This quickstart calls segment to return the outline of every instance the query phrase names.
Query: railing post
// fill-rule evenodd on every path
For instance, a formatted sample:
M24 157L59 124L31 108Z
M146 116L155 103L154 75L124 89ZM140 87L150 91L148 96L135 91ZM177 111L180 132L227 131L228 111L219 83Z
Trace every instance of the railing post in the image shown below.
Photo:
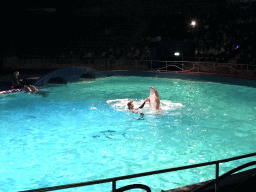
M152 59L151 61L151 72L152 70Z
M113 180L112 183L112 192L116 192L116 180Z
M166 73L167 71L167 60L166 62Z
M215 192L218 192L219 184L219 163L216 163L216 179L215 188Z

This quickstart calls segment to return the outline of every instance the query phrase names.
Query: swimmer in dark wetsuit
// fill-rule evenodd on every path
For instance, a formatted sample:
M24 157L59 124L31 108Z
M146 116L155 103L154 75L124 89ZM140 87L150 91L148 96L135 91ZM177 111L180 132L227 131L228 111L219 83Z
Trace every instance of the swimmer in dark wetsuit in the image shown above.
M133 105L134 100L131 99L127 104L129 111L135 113L141 113L140 114L143 118L144 114L139 112L141 111L139 110L142 109L147 101L149 101L149 98L148 98L146 99L145 99L142 105L139 106L141 107L135 108L134 107L134 103Z

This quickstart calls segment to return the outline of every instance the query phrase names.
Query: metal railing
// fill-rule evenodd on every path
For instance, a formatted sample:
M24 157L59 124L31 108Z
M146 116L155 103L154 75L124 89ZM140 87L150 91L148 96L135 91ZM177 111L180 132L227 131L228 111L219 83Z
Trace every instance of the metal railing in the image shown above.
M186 73L202 73L226 75L246 77L256 77L256 65L248 64L224 63L199 61L172 61L150 60L117 60L95 59L90 60L86 59L54 59L44 60L40 59L28 60L24 60L20 59L11 61L7 59L3 62L5 66L19 69L20 68L48 68L55 69L72 66L76 66L87 67L102 71L124 70L145 71L154 71L167 72L172 71Z
M190 65L190 67L192 63L192 68L190 68L190 71L190 72L199 73L209 74L222 75L246 78L255 78L256 76L256 65L243 64L223 63L219 63L199 62L191 62Z
M129 175L117 177L110 178L106 179L83 182L72 184L62 185L37 189L22 191L20 192L24 192L51 191L65 189L79 187L91 185L107 183L112 183L112 192L117 192L116 186L116 182L119 181L124 180L141 177L159 174L177 171L194 168L202 167L211 165L215 165L215 191L217 192L219 187L219 164L232 161L246 158L256 156L256 153L252 153L244 155L230 158L214 161L185 166L173 168L159 170Z

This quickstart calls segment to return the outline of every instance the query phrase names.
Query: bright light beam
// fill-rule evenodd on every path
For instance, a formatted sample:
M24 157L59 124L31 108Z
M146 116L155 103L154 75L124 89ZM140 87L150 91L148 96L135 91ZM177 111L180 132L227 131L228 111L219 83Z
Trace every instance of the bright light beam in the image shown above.
M191 21L191 26L194 27L196 26L196 21L194 20Z
M176 56L180 56L180 52L175 52L174 55Z

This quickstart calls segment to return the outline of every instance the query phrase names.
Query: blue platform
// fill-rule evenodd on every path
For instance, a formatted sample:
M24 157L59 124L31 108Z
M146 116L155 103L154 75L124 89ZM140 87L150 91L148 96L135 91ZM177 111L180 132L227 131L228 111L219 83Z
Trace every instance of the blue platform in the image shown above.
M103 72L99 71L89 68L85 67L66 67L64 68L55 70L37 79L37 81L33 84L37 87L38 86L44 86L48 83L56 83L65 84L69 82L77 81L78 80L82 77L86 77L95 78L104 77L107 75Z

